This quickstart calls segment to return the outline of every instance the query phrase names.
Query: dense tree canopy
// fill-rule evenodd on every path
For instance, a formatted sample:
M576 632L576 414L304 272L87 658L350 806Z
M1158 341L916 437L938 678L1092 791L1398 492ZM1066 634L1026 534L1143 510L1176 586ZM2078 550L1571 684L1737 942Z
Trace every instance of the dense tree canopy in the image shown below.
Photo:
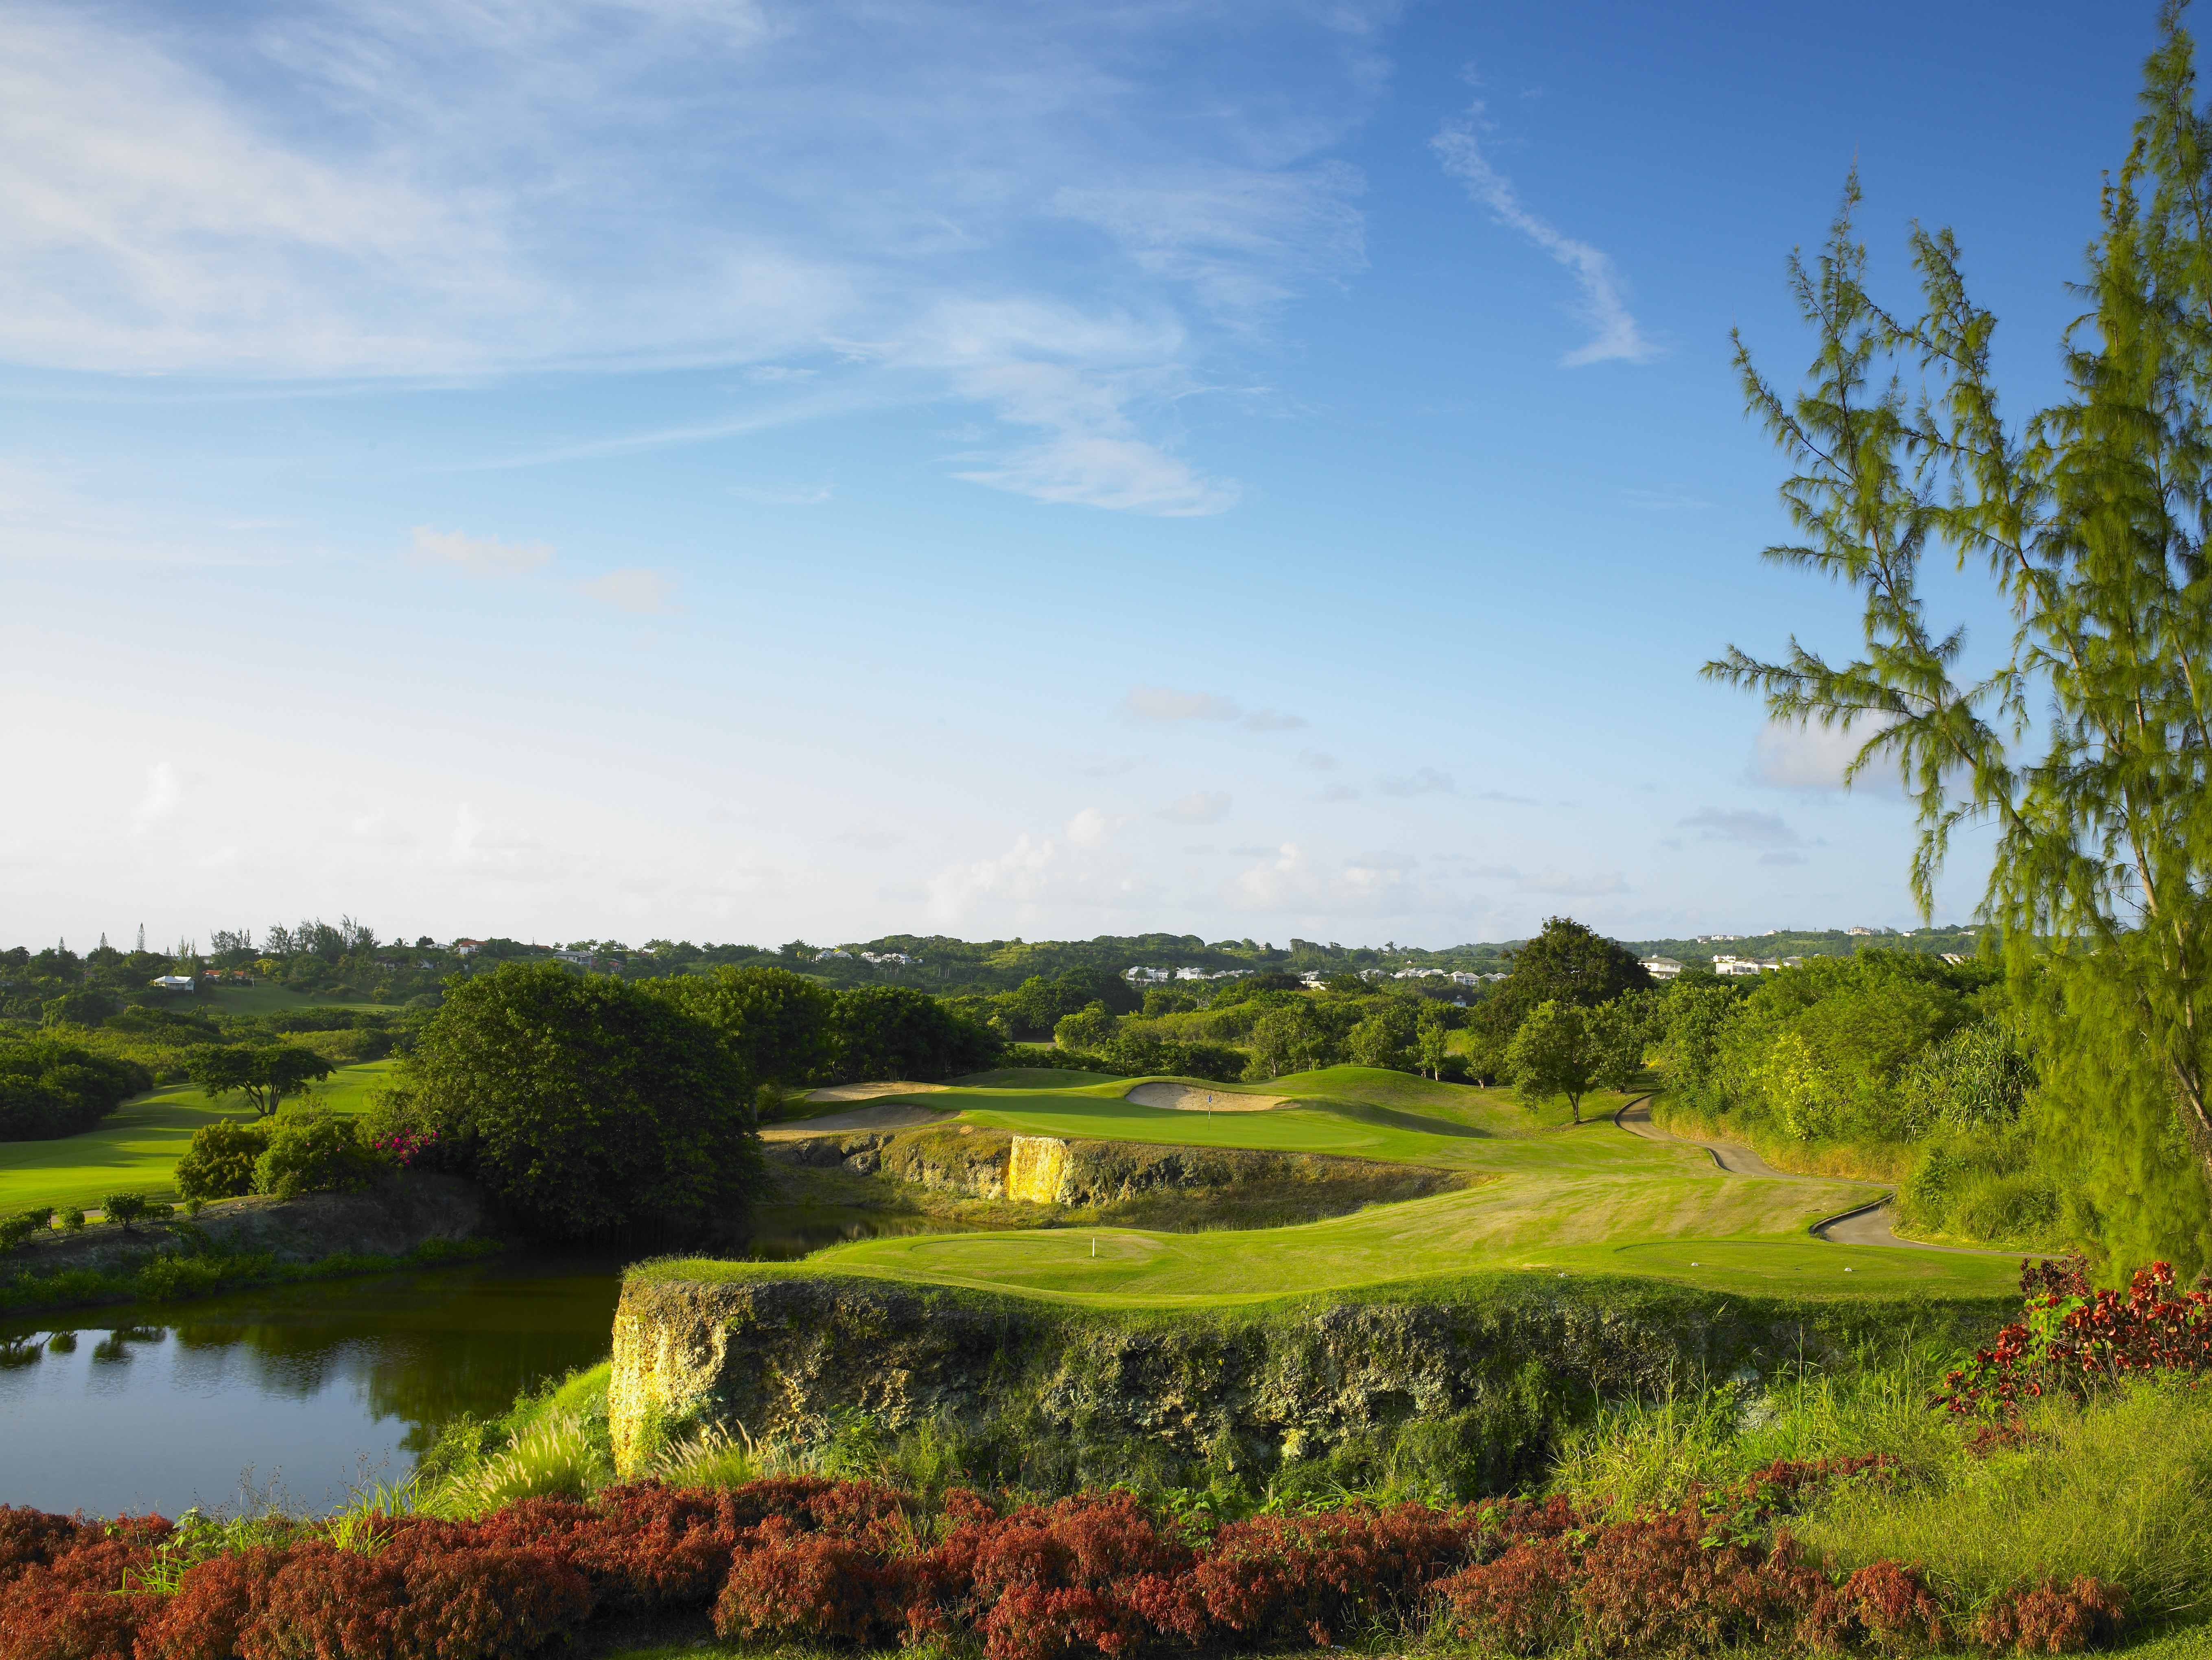
M0 1037L0 1140L46 1139L77 1134L94 1127L126 1099L152 1088L153 1079L147 1069L136 1062L100 1055L50 1036L40 1035L22 1042Z
M859 988L837 994L832 1021L836 1081L908 1079L934 1080L988 1068L1003 1045L990 1030L963 1018L928 994L906 988L884 986Z
M834 1054L832 1025L835 995L818 982L781 968L721 966L704 974L678 976L641 982L648 989L672 1000L717 1031L756 1081L796 1088L815 1082L826 1074Z
M235 1093L243 1098L258 1116L272 1116L285 1099L305 1093L312 1083L328 1078L335 1068L329 1060L313 1049L290 1044L200 1046L186 1057L185 1070L190 1079L213 1099Z
M520 1221L546 1235L568 1238L643 1232L696 1237L738 1222L761 1165L751 1120L752 1079L713 1025L671 1000L610 976L577 976L556 964L511 964L454 984L411 1057L392 1111L439 1134L447 1156L473 1173Z

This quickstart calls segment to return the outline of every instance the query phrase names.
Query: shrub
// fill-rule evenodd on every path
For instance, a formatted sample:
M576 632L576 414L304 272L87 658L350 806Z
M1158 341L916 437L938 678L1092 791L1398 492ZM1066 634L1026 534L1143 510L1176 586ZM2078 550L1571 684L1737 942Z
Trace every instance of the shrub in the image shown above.
M581 1574L551 1551L472 1547L428 1523L397 1529L374 1555L313 1542L295 1548L274 1573L238 1639L240 1660L449 1660L459 1656L490 1660L524 1656L583 1622L590 1612L590 1591Z
M69 1231L76 1231L82 1229L86 1225L85 1212L80 1207L73 1205L63 1207L58 1215L58 1221L63 1229Z
M762 1524L755 1546L737 1552L714 1611L714 1630L723 1637L777 1641L868 1643L890 1633L902 1602L896 1578L880 1555L830 1535L803 1533L779 1517Z
M2089 1577L2080 1577L2063 1590L2051 1582L2001 1593L1984 1610L1976 1627L1977 1639L1993 1650L2012 1649L2025 1654L2060 1654L2078 1652L2117 1637L2125 1606L2125 1593Z
M89 1130L127 1099L153 1087L152 1073L137 1062L104 1056L45 1035L24 1042L0 1037L0 1140L58 1138Z
M1328 1645L1364 1622L1389 1612L1403 1610L1446 1569L1456 1566L1465 1552L1465 1529L1443 1514L1412 1505L1384 1511L1352 1508L1318 1516L1255 1517L1224 1527L1194 1578L1210 1617L1249 1639Z
M268 1124L235 1120L219 1120L195 1130L187 1150L176 1165L175 1182L179 1192L188 1200L206 1200L239 1196L253 1191L256 1163L269 1148L271 1131Z
M2112 1289L2091 1290L2085 1262L2078 1258L2023 1264L2021 1289L2027 1300L2023 1319L2002 1329L1990 1346L1977 1352L1969 1365L1949 1373L1941 1401L1953 1414L2014 1412L2023 1402L2057 1393L2077 1398L2130 1376L2201 1373L2212 1369L2212 1292L2197 1289L2175 1295L2173 1269L2163 1261L2136 1271L2125 1296Z
M362 1142L357 1127L350 1118L320 1113L276 1121L264 1148L253 1165L253 1190L286 1200L307 1194L364 1191L386 1168L382 1160Z
M102 1209L107 1220L129 1229L136 1221L147 1218L152 1208L152 1201L143 1193L119 1193L106 1196L102 1201Z

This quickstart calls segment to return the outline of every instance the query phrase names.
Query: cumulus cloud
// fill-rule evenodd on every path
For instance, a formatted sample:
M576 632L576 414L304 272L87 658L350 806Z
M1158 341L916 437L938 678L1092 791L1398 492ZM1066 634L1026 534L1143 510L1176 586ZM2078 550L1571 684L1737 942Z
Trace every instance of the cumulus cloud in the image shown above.
M1218 823L1227 815L1231 803L1231 797L1225 792L1199 791L1185 795L1162 811L1159 816L1172 822L1196 825Z
M1580 310L1594 334L1586 344L1565 355L1561 362L1570 368L1610 361L1644 362L1658 355L1628 309L1621 282L1608 256L1593 245L1567 235L1523 204L1512 182L1489 161L1479 134L1483 123L1483 106L1478 102L1465 119L1446 124L1431 141L1446 171L1460 180L1473 199L1488 208L1500 222L1515 230L1571 272L1579 291Z
M623 568L578 585L580 593L617 610L637 615L663 614L672 611L673 581L664 572L643 568Z
M426 525L413 529L410 557L415 563L483 576L520 576L542 569L553 558L553 548L544 543L520 544L502 542L494 538L472 536L459 531L441 531Z
M1378 781L1377 789L1382 794L1403 798L1434 794L1450 794L1455 787L1450 776L1432 768L1423 767L1407 775L1384 778Z

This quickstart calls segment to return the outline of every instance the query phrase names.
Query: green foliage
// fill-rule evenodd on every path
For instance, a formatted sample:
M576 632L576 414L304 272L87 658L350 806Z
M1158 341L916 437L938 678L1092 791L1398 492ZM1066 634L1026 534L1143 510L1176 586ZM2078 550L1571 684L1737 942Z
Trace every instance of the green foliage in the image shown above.
M1898 1073L1897 1086L1905 1128L1914 1136L1926 1135L1936 1130L1966 1131L1998 1128L2018 1122L2035 1079L2033 1068L2001 1023L1985 1020L1959 1027L1908 1061Z
M268 1125L222 1119L204 1126L194 1133L188 1148L176 1165L175 1181L179 1191L188 1201L238 1196L254 1191L255 1164L269 1148L270 1135Z
M691 1235L739 1220L761 1167L751 1122L753 1082L716 1030L666 998L608 976L574 976L557 965L511 964L453 985L405 1067L404 1110L417 1128L436 1129L445 1146L523 1224L553 1237L610 1236L645 1228Z
M932 1081L982 1070L993 1065L1003 1043L995 1033L957 1014L930 995L906 988L879 985L838 993L832 1018L832 1032L836 1048L834 1080L842 1082L903 1079Z
M1922 1480L1902 1493L1872 1485L1847 1488L1831 1497L1800 1525L1805 1542L1851 1567L1883 1558L1922 1563L1930 1582L1957 1602L1982 1603L2014 1584L2087 1574L2126 1589L2134 1617L2149 1620L2202 1613L2212 1602L2212 1563L2202 1544L2212 1533L2212 1400L2199 1389L2142 1384L2086 1408L2049 1400L2028 1413L2019 1444L1974 1455L1955 1446L1929 1463Z
M1073 1013L1061 1017L1054 1028L1054 1042L1063 1048L1073 1049L1103 1049L1115 1041L1117 1027L1116 1018L1109 1012L1103 1001L1094 1000Z
M1509 1047L1506 1063L1517 1093L1532 1107L1563 1095L1567 1098L1576 1122L1580 1123L1580 1101L1595 1084L1598 1061L1584 1011L1572 1005L1547 1000L1534 1006L1522 1022Z
M0 1140L50 1139L78 1134L94 1126L131 1097L152 1088L153 1080L146 1068L134 1062L100 1055L76 1043L43 1034L22 1041L0 1035Z
M719 1032L747 1073L757 1081L799 1088L826 1077L835 1052L831 1029L836 998L817 982L781 968L722 966L703 975L688 974L641 982L649 992L671 1000Z
M1394 999L1382 1004L1352 1027L1344 1043L1344 1058L1352 1064L1407 1071L1414 1070L1419 1061L1418 1050L1419 1016L1413 1000Z
M122 1225L127 1231L135 1222L148 1218L154 1207L148 1195L135 1191L108 1195L102 1201L101 1208L108 1222Z
M101 988L88 987L46 1000L41 1010L42 1022L48 1025L94 1026L123 1009L121 1000L112 992Z
M2207 561L2207 457L2212 451L2212 332L2202 325L2212 288L2212 119L2198 109L2191 39L2172 4L2162 9L2130 152L2105 189L2082 294L2088 311L2063 340L2066 395L2023 423L2002 416L1991 364L1996 318L1971 300L1955 237L1916 228L1910 241L1923 298L1918 318L1869 295L1855 176L1819 258L1790 261L1792 288L1817 350L1802 390L1788 397L1761 375L1739 337L1736 359L1748 404L1794 466L1781 494L1802 541L1765 550L1767 559L1844 584L1863 600L1863 656L1836 664L1796 644L1772 663L1732 648L1706 673L1763 692L1770 719L1850 731L1864 740L1849 771L1893 763L1917 802L1923 832L1911 876L1925 915L1955 826L1987 824L1996 832L1983 909L2001 936L2023 1029L2043 1070L2052 1157L2064 1163L2073 1216L2123 1271L2150 1254L2204 1262L2212 1219L2212 561ZM2015 625L2009 656L1978 679L1960 678L1963 632L1931 619L1917 575L1931 552L1981 569Z
M335 1069L331 1061L313 1049L292 1044L254 1046L235 1044L198 1047L185 1056L185 1076L213 1099L234 1093L241 1095L258 1116L272 1116L285 1099L305 1093L313 1083L327 1079Z
M1549 917L1538 935L1513 952L1508 976L1481 1005L1480 1020L1497 1031L1510 1032L1538 1005L1551 1001L1567 1007L1587 1008L1607 1002L1628 991L1647 988L1654 984L1632 951L1571 919Z
M340 1193L366 1190L389 1166L363 1142L356 1120L327 1114L280 1117L270 1126L266 1147L253 1164L252 1190L285 1200L314 1193Z

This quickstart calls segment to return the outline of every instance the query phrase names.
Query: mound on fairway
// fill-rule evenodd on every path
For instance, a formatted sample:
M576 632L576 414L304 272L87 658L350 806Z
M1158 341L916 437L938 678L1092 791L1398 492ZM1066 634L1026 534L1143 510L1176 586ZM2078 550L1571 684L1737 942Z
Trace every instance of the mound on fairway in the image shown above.
M1261 1095L1163 1081L1139 1084L1127 1091L1126 1098L1139 1105L1184 1111L1257 1112L1285 1104L1286 1098Z

